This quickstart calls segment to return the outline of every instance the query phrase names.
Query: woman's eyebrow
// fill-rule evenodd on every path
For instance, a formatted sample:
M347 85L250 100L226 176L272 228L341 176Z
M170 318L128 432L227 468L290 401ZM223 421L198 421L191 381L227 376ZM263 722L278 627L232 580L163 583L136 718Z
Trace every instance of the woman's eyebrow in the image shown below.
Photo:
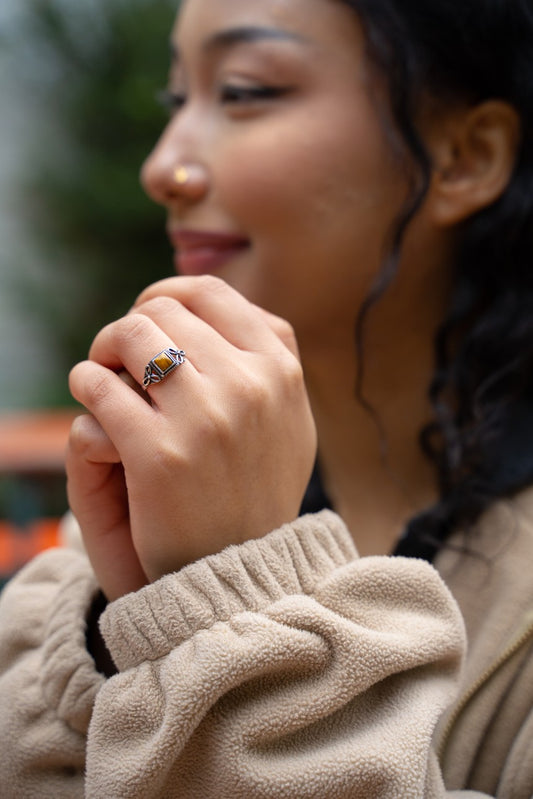
M218 50L223 50L239 44L265 40L271 40L293 42L311 46L312 42L299 34L281 29L258 26L242 26L218 31L207 38L203 46L204 51L208 53ZM170 41L170 47L171 59L173 63L180 63L180 49L175 42Z
M209 52L216 50L225 49L243 43L251 43L262 40L272 40L294 42L307 45L312 45L309 40L297 33L276 28L257 26L242 26L218 31L207 38L203 46L204 51ZM172 61L176 62L180 60L180 52L179 48L172 40L170 43L170 49Z
M242 43L251 43L265 39L295 42L308 45L311 43L307 39L299 34L289 31L281 29L259 26L244 26L240 27L230 28L216 32L207 39L204 45L204 50L209 51L227 48Z

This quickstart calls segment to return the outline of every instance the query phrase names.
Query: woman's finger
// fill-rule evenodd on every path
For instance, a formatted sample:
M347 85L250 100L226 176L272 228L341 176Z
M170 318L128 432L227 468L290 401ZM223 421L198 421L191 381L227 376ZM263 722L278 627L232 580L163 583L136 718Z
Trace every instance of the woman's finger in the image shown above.
M85 460L91 462L112 464L113 463L120 463L120 456L116 448L95 417L90 414L84 414L77 417L72 424L69 439L69 447L73 449Z
M270 312L259 306L255 305L253 306L263 318L266 323L275 334L291 353L300 360L299 350L295 333L291 324L284 319Z
M95 338L89 354L90 359L115 372L122 373L124 369L132 376L138 386L143 386L147 389L153 402L151 390L155 384L163 383L174 369L180 370L180 380L184 380L184 375L195 371L194 361L198 358L184 357L180 344L171 338L174 330L178 336L180 324L168 324L166 332L146 314L136 313L127 316L105 327ZM193 327L199 327L197 322L193 325L189 324L190 334L184 336L189 340L198 341L199 337L192 334Z
M133 309L134 312L151 300L163 296L168 296L173 298L213 328L235 347L247 351L275 351L279 349L280 339L256 307L222 280L211 275L204 275L197 277L178 277L166 279L147 288L138 298Z
M128 443L132 442L141 424L147 427L155 423L156 411L150 404L146 402L115 373L102 365L89 361L85 361L76 365L71 371L69 377L69 384L72 395L79 402L97 419L99 424L120 455L119 460L123 460L124 453L129 451ZM77 439L73 438L74 443L78 444ZM136 447L133 442L130 447Z
M148 582L132 542L127 494L122 466L116 463L100 463L87 459L88 451L79 447L80 441L76 432L70 439L66 455L67 485L69 504L80 525L86 550L100 585L108 599L112 600L128 592L137 590Z
M136 590L146 584L147 580L132 542L130 526L128 498L123 470L118 451L97 420L90 413L76 417L71 428L66 454L67 488L70 506L80 525L86 550L99 581L100 586L110 601L130 591Z

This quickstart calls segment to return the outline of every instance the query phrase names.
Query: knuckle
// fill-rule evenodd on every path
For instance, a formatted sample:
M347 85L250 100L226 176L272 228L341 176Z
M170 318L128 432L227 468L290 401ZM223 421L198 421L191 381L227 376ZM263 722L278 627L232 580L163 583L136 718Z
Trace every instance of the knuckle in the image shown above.
M150 317L154 317L165 316L176 312L179 307L178 301L168 296L160 295L149 299L137 306L134 313L144 315Z
M195 427L194 438L191 442L191 456L193 460L203 456L206 448L212 452L227 450L230 446L235 434L234 416L228 414L224 406L212 403L211 407L207 407Z
M103 372L98 372L92 376L91 380L87 384L85 388L85 395L84 404L89 408L98 408L109 401L111 390L111 381L110 374Z
M224 452L232 452L234 449L234 443L236 438L234 425L230 419L222 413L212 415L206 420L201 433L203 439L213 451Z
M197 277L197 282L199 290L208 293L210 293L216 296L221 293L226 294L230 291L230 289L227 283L217 276L209 274L205 274Z
M275 320L275 324L277 327L278 333L283 340L288 340L296 342L296 338L293 326L285 319L276 316Z
M70 371L68 381L70 390L74 398L82 404L85 404L85 392L89 371L91 368L90 362L86 361L82 361L74 366Z
M154 290L152 286L150 286L142 291L137 297L130 311L130 314L135 313L139 307L143 305L154 297Z
M253 370L243 369L233 376L233 395L235 399L234 408L241 408L241 416L249 420L261 418L264 414L266 409L272 404L274 393L274 385L265 374Z
M172 286L178 279L174 277L172 278L167 278L160 280L144 289L137 297L134 304L133 309L134 310L139 306L156 297L166 293L171 292Z
M81 376L85 367L86 361L81 361L73 366L70 370L68 377L69 385L71 389L76 383Z
M229 418L223 408L214 403L208 412L202 415L198 430L200 438L206 441L224 442L230 438L232 426Z
M92 417L85 415L80 415L74 420L71 426L68 439L68 445L71 451L81 455L88 451L90 447L92 439L92 426L88 422Z
M147 335L149 322L147 317L143 314L136 312L119 320L112 325L111 335L117 348L121 349L126 343L130 344L144 341Z
M304 385L304 377L302 365L296 357L291 356L285 359L284 369L285 379L290 389L301 389Z
M170 438L166 438L165 440L158 442L157 447L153 449L152 456L153 474L157 479L162 474L168 474L175 475L182 463L182 457L179 449L175 442Z
M255 373L250 374L252 375L247 375L242 388L243 393L250 405L256 407L264 405L268 398L270 393L267 384L262 376Z
M88 356L90 360L91 359L95 350L103 343L108 342L112 338L113 334L114 327L118 324L118 321L114 321L107 324L101 328L94 338L90 347Z
M282 339L289 348L292 353L298 353L299 349L297 339L295 332L293 328L289 323L285 323L286 327L285 332L281 335Z

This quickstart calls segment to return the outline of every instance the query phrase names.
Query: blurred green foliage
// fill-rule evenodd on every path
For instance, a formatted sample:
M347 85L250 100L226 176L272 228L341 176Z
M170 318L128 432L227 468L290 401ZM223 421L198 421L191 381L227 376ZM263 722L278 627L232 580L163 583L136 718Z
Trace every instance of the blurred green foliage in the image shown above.
M161 132L166 116L155 100L157 91L165 84L169 60L169 35L177 7L176 0L29 0L8 45L16 55L17 80L27 99L50 121L34 134L21 179L19 199L45 268L20 282L19 293L27 308L51 330L65 376L64 382L54 380L42 387L41 405L59 405L71 402L65 377L72 364L85 357L92 337L107 322L123 314L142 287L172 272L170 250L164 234L164 213L143 195L138 176L141 164Z

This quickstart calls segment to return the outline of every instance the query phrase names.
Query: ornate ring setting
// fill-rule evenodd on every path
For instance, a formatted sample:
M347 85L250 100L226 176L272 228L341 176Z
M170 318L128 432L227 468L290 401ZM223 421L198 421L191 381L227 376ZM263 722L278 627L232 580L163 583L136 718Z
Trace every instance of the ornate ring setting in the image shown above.
M152 384L156 384L160 382L171 372L185 361L185 351L174 348L167 348L150 360L145 369L143 384L145 390Z

